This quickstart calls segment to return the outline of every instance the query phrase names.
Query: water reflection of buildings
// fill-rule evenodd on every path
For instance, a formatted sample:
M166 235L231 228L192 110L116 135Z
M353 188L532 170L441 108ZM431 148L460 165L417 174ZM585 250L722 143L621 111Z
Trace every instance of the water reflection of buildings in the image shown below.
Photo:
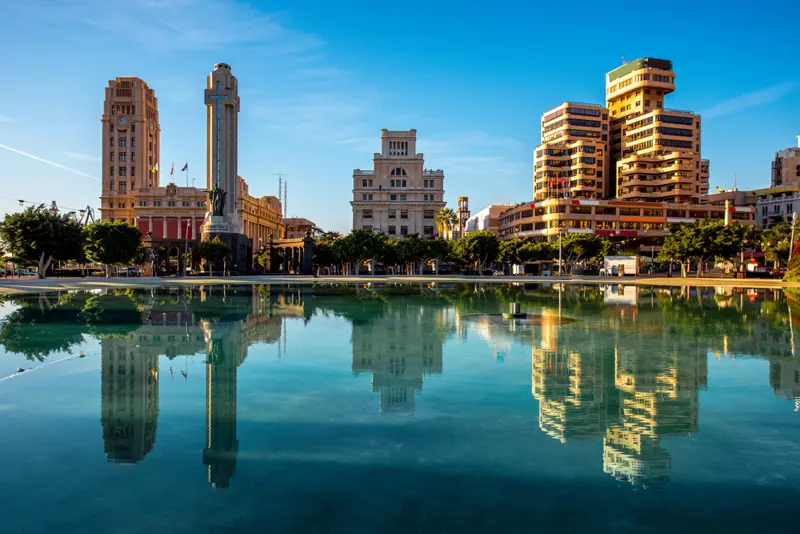
M381 413L414 412L415 392L422 389L423 374L442 374L442 340L440 336L442 322L449 321L445 311L440 307L403 303L385 306L384 313L370 322L353 322L352 341L353 360L352 371L357 375L364 372L373 372L372 390L380 393Z
M595 324L575 324L559 330L558 315L545 310L540 331L540 339L533 342L532 357L532 393L539 403L539 426L544 433L560 441L603 437L603 470L619 480L642 486L658 486L668 482L671 463L669 453L660 445L663 436L692 434L698 430L698 391L707 384L707 368L705 352L693 347L676 347L656 332L641 332L639 336L626 336L624 341L607 337L610 332Z
M142 307L140 325L126 335L100 337L102 355L101 420L105 450L109 460L119 463L136 463L152 450L155 443L159 412L159 379L164 380L163 371L159 371L159 356L164 355L171 359L206 354L206 445L203 451L203 463L207 466L209 482L215 487L227 488L235 470L238 447L236 428L237 370L247 357L248 349L254 343L279 343L284 317L305 317L306 311L289 295L260 295L253 287L230 294L203 287L198 294L164 291L151 293L151 303Z

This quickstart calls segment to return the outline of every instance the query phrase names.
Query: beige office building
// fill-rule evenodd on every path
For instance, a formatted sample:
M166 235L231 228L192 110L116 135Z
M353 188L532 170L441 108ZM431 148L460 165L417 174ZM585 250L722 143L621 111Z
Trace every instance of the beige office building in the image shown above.
M776 152L775 157L772 163L771 174L771 186L774 187L791 184L800 183L800 136L798 136L798 147L790 148Z
M353 229L381 232L392 238L415 234L422 236L433 236L438 232L434 220L436 215L445 205L443 198L443 189L444 171L424 169L424 156L416 152L416 130L394 131L383 129L381 133L381 152L373 155L373 170L354 169L353 180L353 199L351 203L353 214Z
M602 199L612 195L609 179L608 131L609 127L608 110L598 105L569 102L565 102L545 112L542 117L541 126L542 145L537 146L534 156L534 200L538 201L554 198Z
M134 213L136 190L159 186L159 171L153 169L158 162L160 146L160 131L157 99L153 90L142 80L136 77L119 77L110 81L105 91L104 111L102 117L102 182L101 205L102 218L106 220L123 220L136 225Z

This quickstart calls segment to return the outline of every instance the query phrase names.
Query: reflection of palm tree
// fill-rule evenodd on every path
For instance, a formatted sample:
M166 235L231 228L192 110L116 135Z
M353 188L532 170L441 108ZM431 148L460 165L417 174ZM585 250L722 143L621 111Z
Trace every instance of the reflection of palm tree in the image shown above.
M450 208L442 208L434 219L438 227L439 233L444 235L445 239L449 239L452 235L453 228L455 227L458 222L458 218L455 212Z

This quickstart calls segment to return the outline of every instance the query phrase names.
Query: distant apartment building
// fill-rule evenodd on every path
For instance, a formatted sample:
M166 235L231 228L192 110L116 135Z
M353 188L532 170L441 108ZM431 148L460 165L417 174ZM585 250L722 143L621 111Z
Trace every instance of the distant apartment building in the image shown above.
M305 218L284 218L283 223L284 233L283 237L287 239L304 238L308 232L312 235L321 234L321 230L311 221Z
M393 238L414 234L422 236L432 236L438 234L434 216L446 205L443 199L444 189L444 171L424 169L424 156L416 152L416 130L394 131L383 129L381 133L381 152L374 154L372 170L354 169L353 180L353 199L351 203L353 218L353 228L384 233Z
M565 102L543 114L541 122L541 131L542 143L536 149L534 155L534 200L542 200L553 198L574 198L597 199L605 198L613 193L608 182L609 157L608 148L609 121L608 110L598 105L569 102Z
M709 192L710 170L710 161L707 159L702 159L700 162L700 195L707 195Z
M510 207L506 205L491 205L471 216L466 220L465 233L469 233L486 230L490 231L498 237L500 233L500 215Z
M800 183L800 136L798 136L798 147L785 149L776 152L775 157L772 163L771 176L771 186L774 187L796 183Z

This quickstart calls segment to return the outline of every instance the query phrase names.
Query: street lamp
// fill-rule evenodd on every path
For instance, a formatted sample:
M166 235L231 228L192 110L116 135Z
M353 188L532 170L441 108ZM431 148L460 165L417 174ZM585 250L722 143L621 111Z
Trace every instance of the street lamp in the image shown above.
M793 250L794 237L795 231L795 227L797 219L797 212L793 212L792 215L790 241L789 262L791 262Z

